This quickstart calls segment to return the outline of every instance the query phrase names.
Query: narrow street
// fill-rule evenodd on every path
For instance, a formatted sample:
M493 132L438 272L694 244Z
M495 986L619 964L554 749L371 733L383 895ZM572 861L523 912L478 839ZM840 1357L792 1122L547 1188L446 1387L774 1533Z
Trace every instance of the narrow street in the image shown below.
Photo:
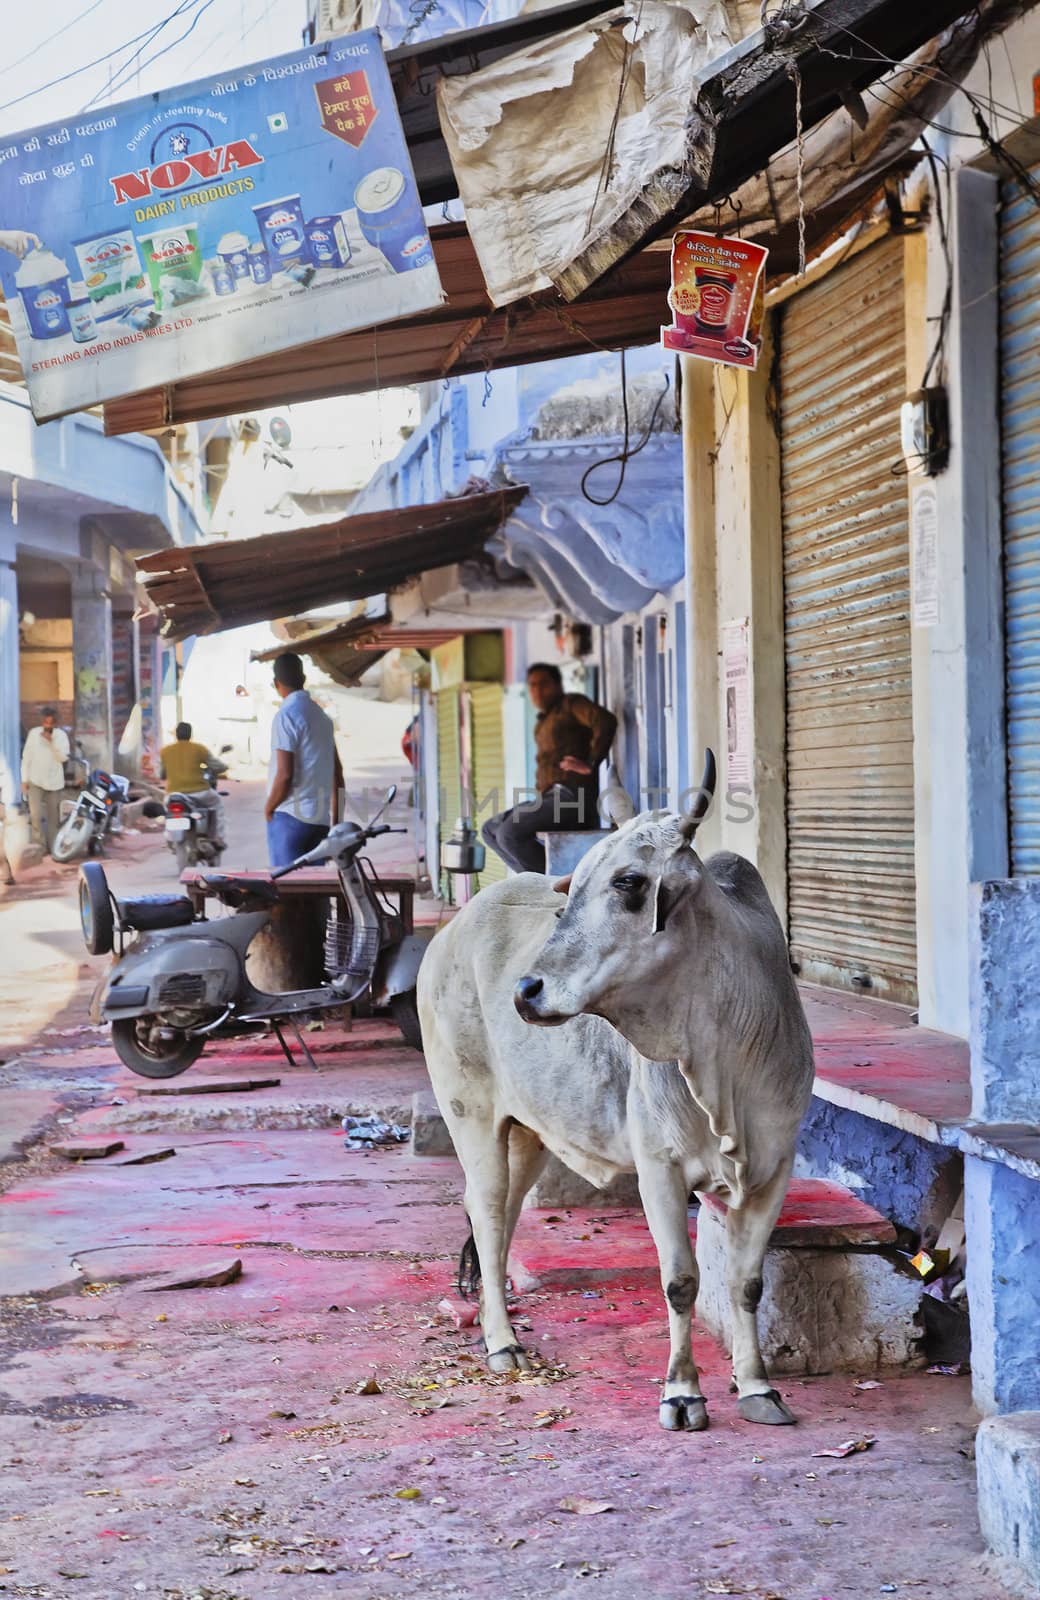
M1006 1592L982 1562L975 1513L969 1378L884 1372L879 1386L858 1390L854 1373L781 1386L801 1425L769 1431L737 1421L723 1352L699 1329L694 1341L713 1420L708 1434L662 1436L655 1397L667 1336L653 1249L639 1211L525 1212L514 1257L521 1330L540 1360L532 1375L489 1377L452 1281L465 1229L457 1164L397 1147L347 1151L338 1122L348 1112L405 1122L425 1071L387 1022L310 1034L319 1072L288 1068L274 1040L210 1050L183 1079L153 1085L124 1071L84 1016L94 963L79 959L73 872L43 875L0 905L7 964L1 994L7 1049L2 1081L4 1252L0 1594L93 1600L354 1596L563 1595L594 1579L604 1597L745 1595L754 1600L864 1600L879 1593L1003 1600ZM140 835L119 845L113 882L167 886L173 871L159 837ZM229 799L232 863L259 849L259 783L237 782ZM239 1262L242 1275L222 1286L153 1290L162 1277ZM123 1142L107 1159L70 1163L51 1148L71 1140ZM813 1453L870 1436L874 1445L841 1461ZM389 756L367 778L398 775Z

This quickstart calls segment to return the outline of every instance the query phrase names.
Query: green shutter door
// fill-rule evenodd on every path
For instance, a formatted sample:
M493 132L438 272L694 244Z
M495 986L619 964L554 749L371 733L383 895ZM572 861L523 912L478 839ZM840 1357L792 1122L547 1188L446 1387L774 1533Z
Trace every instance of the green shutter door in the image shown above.
M501 683L474 684L470 688L474 821L478 830L493 812L506 809L509 802L505 794L505 755L503 725L504 692ZM494 852L488 849L485 869L477 878L477 887L482 888L507 876L507 867Z

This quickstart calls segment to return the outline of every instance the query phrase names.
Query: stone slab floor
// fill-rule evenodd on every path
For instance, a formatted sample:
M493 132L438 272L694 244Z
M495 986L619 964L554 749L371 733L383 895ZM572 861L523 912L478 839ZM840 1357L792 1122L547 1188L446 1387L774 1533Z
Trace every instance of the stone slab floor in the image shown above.
M475 1331L438 1312L465 1231L454 1162L412 1159L404 1149L347 1153L334 1122L345 1110L398 1110L422 1082L422 1062L378 1027L313 1036L321 1072L290 1071L267 1046L207 1055L184 1079L280 1076L279 1086L252 1092L149 1098L84 1021L91 974L75 950L74 874L5 899L0 920L4 948L23 952L0 984L5 1029L0 1091L0 1595L74 1600L397 1600L492 1595L501 1600L594 1593L606 1600L703 1600L728 1593L754 1600L861 1600L893 1592L907 1600L1006 1600L999 1574L983 1562L975 1513L969 1380L913 1373L858 1391L854 1374L782 1385L801 1422L793 1429L759 1429L737 1420L722 1354L702 1332L695 1339L713 1424L704 1435L666 1435L657 1428L656 1384L666 1363L665 1321L645 1224L630 1213L527 1214L523 1242L542 1284L519 1297L521 1330L545 1364L520 1381L484 1375ZM242 1277L224 1287L148 1292L156 1274L240 1258ZM125 1151L72 1166L49 1147L69 1138L123 1139ZM813 1452L870 1434L874 1446L841 1461ZM177 1154L148 1165L119 1165L130 1156L173 1147Z
M546 1364L528 1379L487 1378L473 1332L438 1311L464 1231L455 1163L411 1158L404 1149L348 1153L335 1127L256 1126L255 1100L281 1096L288 1124L314 1075L240 1097L241 1126L223 1106L215 1127L197 1126L207 1096L164 1097L162 1129L137 1126L135 1084L88 1035L82 1052L21 1058L2 1093L16 1115L20 1096L49 1097L50 1110L2 1174L3 1323L0 1359L0 1594L107 1600L270 1597L559 1596L591 1586L602 1596L857 1600L882 1594L1003 1600L999 1577L981 1563L974 1501L969 1380L884 1374L880 1388L856 1390L856 1374L783 1384L800 1426L757 1429L737 1419L722 1354L703 1333L695 1341L713 1421L705 1435L666 1435L657 1428L655 1385L665 1363L665 1323L643 1221L627 1213L528 1213L523 1222L527 1252L544 1270L542 1286L519 1297L524 1335ZM332 1057L322 1094L350 1107L349 1072L357 1070L366 1106L404 1099L391 1080L416 1069L376 1043ZM243 1276L224 1287L148 1292L150 1276L238 1257ZM55 1139L100 1132L126 1150L76 1166L49 1152ZM875 1445L842 1461L813 1452L871 1434ZM130 1156L173 1145L176 1155L152 1164L119 1166Z

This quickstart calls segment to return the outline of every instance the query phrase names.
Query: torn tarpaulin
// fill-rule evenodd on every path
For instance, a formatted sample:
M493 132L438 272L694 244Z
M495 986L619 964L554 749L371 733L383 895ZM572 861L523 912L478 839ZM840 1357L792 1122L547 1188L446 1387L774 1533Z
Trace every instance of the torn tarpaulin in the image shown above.
M493 302L499 306L548 287L593 230L603 232L639 198L651 204L651 190L675 188L674 194L652 196L653 207L666 210L683 192L690 83L700 69L734 42L732 17L721 0L696 0L690 5L643 0L635 14L623 6L503 58L470 75L443 77L437 87L441 126L459 184L470 231Z
M756 179L795 138L835 118L820 147L803 151L803 166L825 192L803 193L808 218L815 222L827 198L854 191L860 205L867 185L904 153L985 41L1030 5L1030 0L914 0L811 0L804 25L786 40L769 28L734 38L750 18L711 0L628 0L627 4L465 75L442 79L437 89L440 119L472 237L494 304L502 306L553 284L571 301L633 253L751 183L757 211L774 206L767 185ZM902 64L943 36L939 56L909 74ZM791 181L784 183L783 210L791 209ZM838 219L829 215L816 236L832 231ZM732 212L720 220L735 232Z

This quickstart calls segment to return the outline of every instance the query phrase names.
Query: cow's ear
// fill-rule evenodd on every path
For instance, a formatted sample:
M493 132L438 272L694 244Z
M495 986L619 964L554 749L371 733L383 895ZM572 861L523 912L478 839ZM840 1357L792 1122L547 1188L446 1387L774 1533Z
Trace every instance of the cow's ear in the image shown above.
M570 890L573 874L569 874L552 885L554 892L567 896Z
M667 872L657 879L654 886L652 903L653 933L657 934L663 932L671 916L684 899L695 893L701 882L699 866L693 870L685 867Z

